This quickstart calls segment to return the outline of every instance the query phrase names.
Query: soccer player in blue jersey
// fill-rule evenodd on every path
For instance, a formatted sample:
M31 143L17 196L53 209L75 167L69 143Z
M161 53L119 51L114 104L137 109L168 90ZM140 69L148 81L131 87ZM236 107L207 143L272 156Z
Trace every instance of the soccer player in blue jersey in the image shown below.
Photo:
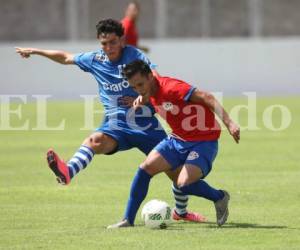
M137 110L136 115L129 115L130 106L133 100L137 97L137 93L130 87L128 82L122 77L122 70L123 66L133 61L138 59L142 60L152 67L152 65L147 57L139 50L131 46L124 46L124 31L120 22L110 19L100 21L97 25L97 37L100 43L101 49L93 52L83 53L73 55L67 52L54 50L45 50L34 48L16 48L16 52L20 54L23 58L28 58L32 55L40 55L62 64L74 64L78 66L83 70L92 74L98 82L100 101L104 104L105 114L102 125L93 133L85 139L79 149L70 160L66 163L60 159L58 155L51 149L47 153L47 158L49 166L56 176L59 183L66 185L70 183L71 179L88 165L96 154L113 154L116 152L130 149L136 147L146 155L162 140L166 137L166 133L161 127L158 121L154 116L154 110L149 106L148 111L151 111L146 118L145 113L141 114ZM186 211L188 196L183 194L176 186L173 186L173 190L176 206L173 218L177 220L181 219L191 221L201 222L206 219L200 214ZM173 173L170 171L165 173L172 179L175 178ZM124 219L128 218L128 214L125 213Z

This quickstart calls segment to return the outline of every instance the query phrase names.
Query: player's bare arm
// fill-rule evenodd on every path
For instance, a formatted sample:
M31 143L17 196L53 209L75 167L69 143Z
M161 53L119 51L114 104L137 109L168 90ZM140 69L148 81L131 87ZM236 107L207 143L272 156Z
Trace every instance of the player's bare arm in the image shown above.
M190 101L194 103L198 103L206 105L211 110L219 117L227 128L229 132L237 143L239 143L240 137L240 129L238 125L231 119L226 111L214 96L210 93L196 89L193 93L190 98Z
M46 57L56 62L67 65L68 64L74 64L74 55L70 53L64 51L54 50L46 50L35 48L31 48L15 47L16 53L21 54L19 55L23 58L28 58L32 55L38 55Z

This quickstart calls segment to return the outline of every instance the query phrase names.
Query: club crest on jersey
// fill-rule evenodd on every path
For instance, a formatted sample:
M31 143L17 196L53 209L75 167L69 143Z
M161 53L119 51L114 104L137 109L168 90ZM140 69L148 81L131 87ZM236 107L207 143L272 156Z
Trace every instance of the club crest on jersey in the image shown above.
M188 156L187 159L188 160L194 160L198 158L199 158L199 154L197 152L193 151L191 151Z
M96 54L95 59L96 60L102 62L103 62L107 59L106 58L105 54Z
M163 102L162 105L165 111L166 110L167 111L171 111L173 108L173 104L170 102Z

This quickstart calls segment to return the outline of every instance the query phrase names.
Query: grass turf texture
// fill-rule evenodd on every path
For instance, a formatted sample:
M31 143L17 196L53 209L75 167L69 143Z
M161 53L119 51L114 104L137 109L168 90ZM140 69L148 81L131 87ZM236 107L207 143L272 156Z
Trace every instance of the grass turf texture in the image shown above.
M300 156L298 152L300 145L299 141L300 109L299 98L271 98L259 99L257 103L257 125L263 129L255 131L242 131L240 145L236 145L225 130L222 135L219 154L207 181L214 186L226 189L231 192L230 216L227 224L220 228L215 225L215 211L212 203L197 197L190 197L189 209L200 212L208 217L210 223L198 224L180 222L174 224L165 230L151 230L144 227L140 218L140 210L137 216L136 227L128 229L114 230L107 230L106 226L118 221L123 215L131 181L138 165L145 157L135 149L112 156L96 156L91 165L74 179L70 186L64 187L57 184L45 161L45 153L50 146L66 159L70 158L82 141L91 132L79 130L83 125L83 104L72 102L53 102L48 104L48 126L57 126L62 119L66 119L65 131L33 131L36 121L36 104L21 104L23 117L20 119L11 114L11 122L13 126L20 126L28 118L30 131L0 131L0 168L0 249L184 249L290 249L300 249L300 218L299 214L300 200L299 180L300 176L299 168ZM292 114L292 122L289 128L280 132L274 132L264 128L262 121L262 114L266 107L275 104L287 105ZM153 178L146 201L156 198L164 200L173 205L170 181L162 174ZM233 105L246 102L241 99L227 99L224 104L229 111ZM273 112L274 124L277 128L280 124L278 112ZM245 125L247 121L246 112L241 112L240 124Z

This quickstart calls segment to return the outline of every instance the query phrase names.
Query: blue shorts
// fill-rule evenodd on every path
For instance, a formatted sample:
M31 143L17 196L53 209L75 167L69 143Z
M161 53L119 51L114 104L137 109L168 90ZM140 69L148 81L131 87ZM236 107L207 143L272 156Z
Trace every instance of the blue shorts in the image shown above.
M101 132L105 134L110 136L116 140L118 144L117 148L108 154L109 155L113 154L119 151L123 151L128 150L132 148L137 148L141 151L147 156L153 148L162 140L168 136L155 117L148 120L153 125L148 129L143 130L137 128L131 127L123 121L121 120L114 122L108 122L108 119L105 119L101 126L95 131ZM147 123L139 125L142 127L146 127Z
M218 150L218 142L216 139L215 141L187 142L180 140L170 136L170 137L166 138L157 145L154 149L160 153L171 166L172 170L174 170L179 167L185 164L190 164L198 166L202 170L203 178L208 175L211 170L213 162L217 154Z

